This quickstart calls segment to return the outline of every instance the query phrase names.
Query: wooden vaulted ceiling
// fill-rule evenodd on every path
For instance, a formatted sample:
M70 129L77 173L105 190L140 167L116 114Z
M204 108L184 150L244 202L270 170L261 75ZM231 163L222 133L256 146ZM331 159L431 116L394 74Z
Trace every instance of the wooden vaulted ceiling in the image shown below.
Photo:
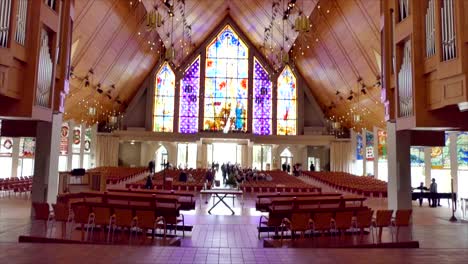
M329 117L339 121L345 126L359 128L365 127L369 129L373 126L383 126L383 106L379 103L380 88L374 86L380 73L377 57L380 53L380 40L378 27L380 14L380 5L378 0L296 0L296 6L286 24L285 31L288 39L285 44L287 50L292 49L291 53L297 68L302 74L317 100ZM75 19L73 35L72 62L74 78L71 79L71 90L67 98L65 118L93 122L104 119L113 111L123 111L136 92L140 84L162 58L163 51L162 44L170 45L171 22L162 0L118 0L75 0ZM272 9L272 0L185 0L185 7L178 0L174 0L174 32L172 40L178 52L175 61L176 67L195 49L200 45L217 25L229 14L254 44L274 63L273 54L277 53L282 45L283 39L281 18L283 13L282 6ZM155 31L147 31L145 17L147 11L156 8L163 15L164 25ZM305 15L310 15L311 31L298 34L291 28L298 13L299 7ZM273 32L267 41L274 51L263 49L265 28L269 27L273 15L275 22L271 27ZM359 112L363 120L359 123L352 122L352 112ZM361 88L357 81L360 76L367 87L365 95L360 92ZM93 118L87 113L90 106L97 107L97 116ZM180 17L183 12L185 16L185 24L191 26L191 31L183 33L184 23ZM352 89L355 95L352 101L346 100Z

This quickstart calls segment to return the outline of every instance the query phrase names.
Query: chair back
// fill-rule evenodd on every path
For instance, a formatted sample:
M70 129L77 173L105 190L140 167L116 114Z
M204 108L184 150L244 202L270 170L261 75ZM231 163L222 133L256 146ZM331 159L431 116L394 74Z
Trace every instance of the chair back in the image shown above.
M372 223L373 210L362 210L362 211L358 211L356 215L356 227L359 228L363 228L370 227Z
M32 203L32 204L34 211L34 216L35 220L48 220L49 218L50 212L50 208L48 204L49 203Z
M80 205L82 206L77 206L73 208L74 218L75 223L85 224L89 223L88 222L89 215L91 212L88 206Z
M314 225L314 229L317 230L329 230L332 217L332 213L315 213L313 217Z
M351 211L344 211L342 212L337 212L335 218L335 228L338 229L346 229L351 227L352 226L352 222L353 212Z
M412 213L412 209L408 209L404 210L403 209L401 210L397 210L396 212L395 219L394 224L395 222L395 226L409 226L411 218Z
M376 213L376 218L375 223L377 227L385 227L390 225L391 223L391 219L393 214L393 210L378 210Z
M293 213L291 217L291 228L292 230L301 231L309 230L310 228L310 223L309 225L310 218L310 214L308 213Z
M130 227L132 226L133 218L133 214L131 209L119 209L115 208L114 211L116 219L115 218L115 223L117 226Z
M154 228L155 220L155 215L154 211L136 211L136 216L138 220L138 227L141 228L153 229Z
M70 213L68 205L64 203L58 203L56 204L52 204L52 205L54 212L54 217L56 221L65 222L67 222L69 218L69 213Z
M108 207L93 207L92 209L95 216L94 220L95 224L100 225L104 225L109 224L111 215L111 209Z

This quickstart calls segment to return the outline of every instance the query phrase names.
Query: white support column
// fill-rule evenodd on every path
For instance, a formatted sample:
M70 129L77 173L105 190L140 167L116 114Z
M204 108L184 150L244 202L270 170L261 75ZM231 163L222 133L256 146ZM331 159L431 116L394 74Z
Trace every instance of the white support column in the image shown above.
M80 160L79 165L80 163L80 168L83 168L84 166L84 153L85 143L84 145L85 140L86 126L85 124L80 124L80 132L81 130L80 139Z
M352 165L352 169L351 173L355 175L356 169L355 167L358 166L357 159L356 151L357 147L356 132L352 129L350 129L351 145L352 150L353 148L352 155L352 159L353 163ZM330 162L331 164L331 159Z
M449 135L449 144L450 142L449 151L450 159L451 177L453 180L453 192L460 193L458 190L458 167L457 146L457 136L458 132L450 132Z
M20 143L20 139L19 137L15 137L14 139L13 137L12 156L12 164L11 177L13 177L15 178L19 176L18 173L19 157Z
M379 174L378 167L379 163L379 158L378 139L378 128L374 126L373 131L374 138L373 145L374 163L374 168L373 170L374 176L376 179L380 179Z
M62 113L59 114L53 114L53 118L52 123L39 121L37 126L36 137L36 151L34 171L32 197L32 202L42 202L55 203L58 190L58 164L60 141L62 118Z
M432 167L431 160L431 147L424 147L424 168L425 182L425 186L429 187L431 183L431 171Z
M253 165L253 144L254 146L253 142L251 142L249 141L247 145L247 166L252 167Z
M387 122L388 144L388 208L393 210L404 209L408 209L412 208L411 191L411 181L410 158L410 131L396 131L396 123Z

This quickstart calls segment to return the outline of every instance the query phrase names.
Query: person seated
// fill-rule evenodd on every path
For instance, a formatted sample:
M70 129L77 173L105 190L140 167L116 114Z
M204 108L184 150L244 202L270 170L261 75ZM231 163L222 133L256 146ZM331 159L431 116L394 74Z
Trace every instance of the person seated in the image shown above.
M195 180L191 173L188 173L187 180L187 182L194 182Z
M416 190L420 190L420 192L421 194L425 191L427 191L430 189L426 187L425 187L423 182L421 182L419 187L413 188L412 187L413 191ZM422 204L423 200L422 195L420 195L419 200L419 205L422 206ZM427 199L429 200L429 205L431 205L431 199Z
M179 176L179 181L182 182L187 182L187 177L188 179L187 173L184 171L182 171Z
M267 181L272 181L272 176L270 174L266 174L265 179Z
M153 189L153 184L151 176L152 175L148 175L146 179L145 188L146 189Z

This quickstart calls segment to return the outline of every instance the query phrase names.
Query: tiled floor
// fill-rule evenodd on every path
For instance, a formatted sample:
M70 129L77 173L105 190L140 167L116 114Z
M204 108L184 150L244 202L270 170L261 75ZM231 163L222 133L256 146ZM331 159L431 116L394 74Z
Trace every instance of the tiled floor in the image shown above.
M20 244L16 242L19 235L29 234L42 235L43 224L34 223L33 228L29 219L30 201L24 198L4 197L0 199L0 263L29 263L33 262L44 263L72 263L85 260L90 263L110 262L125 263L133 262L140 263L310 263L316 261L320 263L388 263L395 259L402 263L438 263L442 260L451 263L465 263L468 256L468 223L461 221L454 223L448 221L451 215L451 209L447 207L432 208L419 206L414 202L413 229L413 239L419 241L421 249L388 249L384 250L372 249L264 249L262 240L258 240L256 229L260 213L254 210L254 199L246 199L243 209L236 200L235 205L235 216L221 206L213 211L213 215L208 215L207 211L212 206L212 200L193 211L186 213L186 223L194 226L193 231L186 233L186 238L182 239L181 248L146 246L65 245L61 244ZM375 209L387 207L384 200L370 199L366 204ZM391 241L389 233L385 230L383 240L387 242ZM59 236L58 230L54 235Z

